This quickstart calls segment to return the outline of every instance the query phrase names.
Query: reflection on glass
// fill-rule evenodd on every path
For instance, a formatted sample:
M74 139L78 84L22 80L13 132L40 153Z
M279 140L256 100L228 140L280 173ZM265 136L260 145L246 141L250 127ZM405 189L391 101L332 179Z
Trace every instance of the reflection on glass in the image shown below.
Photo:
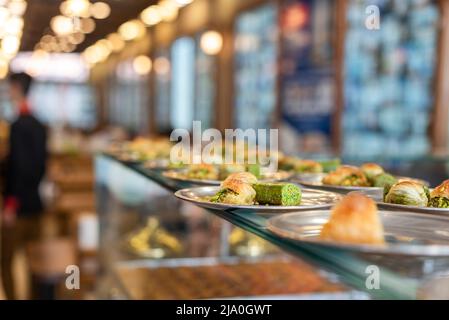
M182 251L182 246L178 239L161 227L158 219L154 217L148 218L146 226L141 229L131 236L129 240L129 244L133 252L143 257L152 258L162 258L177 255Z
M272 124L276 100L276 87L277 37L278 33L277 14L277 5L270 3L254 10L242 13L237 18L235 26L236 35L235 42L235 63L234 67L235 71L235 123L236 127L244 129L251 128L270 128Z
M231 253L239 256L256 257L262 256L275 251L275 248L270 244L261 238L255 235L245 231L239 228L234 228L229 236L228 242L229 241Z
M138 75L133 68L133 58L119 63L115 73L111 75L110 81L109 100L109 119L112 124L119 125L126 128L132 132L138 134L146 133L148 129L148 123L149 117L148 113L149 97L148 75Z

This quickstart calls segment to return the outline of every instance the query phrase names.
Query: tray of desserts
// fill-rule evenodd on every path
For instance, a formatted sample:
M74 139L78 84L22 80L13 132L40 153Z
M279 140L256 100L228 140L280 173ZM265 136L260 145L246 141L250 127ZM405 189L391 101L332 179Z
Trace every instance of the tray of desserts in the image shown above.
M257 213L283 213L288 212L329 208L341 199L341 195L334 193L325 191L309 189L302 189L297 185L290 183L268 182L261 182L255 176L248 172L231 174L220 186L212 186L183 189L176 192L174 195L183 200L191 202L203 208L219 210L247 210Z
M247 166L249 165L223 165L201 164L196 165L190 165L186 168L179 170L170 170L163 172L163 176L170 179L182 182L190 183L193 185L219 185L230 175L234 173L245 172L249 172L253 174L261 181L267 182L268 181L280 181L287 180L292 177L293 174L285 171L271 172L265 171L257 165Z
M360 193L351 193L343 198L332 210L325 210L286 214L270 218L267 224L269 230L282 237L305 243L355 252L382 255L391 255L429 257L449 257L449 218L440 216L428 215L413 212L378 210L376 203L370 198Z
M417 181L407 180L402 180L391 186L385 188L383 201L378 204L381 208L415 212L431 214L436 214L449 215L449 180L444 181L440 185L433 189L430 189L425 185Z
M329 191L346 194L351 192L358 191L370 196L378 200L383 198L385 187L389 187L398 182L406 180L413 181L428 186L428 183L422 180L411 178L394 176L384 171L382 167L373 163L368 163L359 167L344 165L329 173L324 173L304 172L297 175L291 180L309 188L316 188Z
M169 159L172 144L168 139L162 138L154 138L138 137L131 141L127 141L111 144L105 151L105 153L127 164L141 164L147 161L157 160L161 161L165 159Z

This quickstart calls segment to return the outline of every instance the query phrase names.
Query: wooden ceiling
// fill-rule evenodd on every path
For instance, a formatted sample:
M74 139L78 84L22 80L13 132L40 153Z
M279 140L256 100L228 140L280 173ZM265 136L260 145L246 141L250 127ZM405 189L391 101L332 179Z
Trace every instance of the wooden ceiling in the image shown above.
M23 33L21 45L21 51L32 51L43 35L52 31L49 26L51 18L60 14L59 7L63 0L28 0L28 6L24 18L25 23ZM79 45L76 50L78 52L82 51L88 46L112 32L116 31L121 24L126 21L137 17L143 9L157 2L157 0L101 0L111 5L111 14L107 19L101 20L96 20L96 27L93 33L86 35L85 41ZM91 0L91 2L98 2L95 0Z

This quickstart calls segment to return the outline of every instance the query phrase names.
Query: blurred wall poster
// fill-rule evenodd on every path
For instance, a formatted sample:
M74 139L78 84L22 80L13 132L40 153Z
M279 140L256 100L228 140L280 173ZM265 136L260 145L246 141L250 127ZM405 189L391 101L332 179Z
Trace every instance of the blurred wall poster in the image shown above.
M364 1L352 0L348 2L345 60L345 108L343 118L343 152L346 157L368 159L379 157L405 157L410 158L419 157L428 153L431 146L428 135L428 131L434 100L433 89L437 52L440 15L438 1L434 0L399 1L387 0ZM365 10L367 3L378 5L380 10L381 24L379 30L369 30L364 27Z
M284 150L288 152L295 152L299 151L310 152L326 151L330 145L332 115L334 108L334 83L332 30L334 22L333 14L334 10L334 1L328 0L289 0L283 6L281 12L282 43L281 68L281 107L283 126L290 135L290 140L295 142L294 146L290 145L291 150Z

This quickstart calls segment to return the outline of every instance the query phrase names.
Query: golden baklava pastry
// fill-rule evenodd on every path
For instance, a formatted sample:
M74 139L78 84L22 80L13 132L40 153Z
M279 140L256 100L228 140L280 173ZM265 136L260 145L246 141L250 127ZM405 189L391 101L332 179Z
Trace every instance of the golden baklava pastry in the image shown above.
M429 198L429 191L427 187L415 181L409 180L403 180L393 185L386 194L384 201L387 203L405 205L424 207L428 206Z
M449 180L446 180L434 189L430 194L430 201L429 205L432 207L441 208L449 208Z
M372 180L377 176L384 173L384 169L379 165L374 163L365 163L367 164L363 164L360 168L367 178L367 179L371 181Z
M384 244L384 231L382 223L378 213L376 204L372 199L360 193L351 193L344 197L332 210L329 221L323 227L319 238L326 240L352 244Z
M213 202L232 204L239 205L250 205L254 203L256 196L256 192L251 185L257 183L257 178L253 174L246 172L232 174L226 179L222 182L220 190L209 200Z
M227 183L230 183L227 181L234 180L239 180L244 183L250 184L254 184L258 182L256 176L249 172L239 172L229 175L229 176L222 184L223 188Z

